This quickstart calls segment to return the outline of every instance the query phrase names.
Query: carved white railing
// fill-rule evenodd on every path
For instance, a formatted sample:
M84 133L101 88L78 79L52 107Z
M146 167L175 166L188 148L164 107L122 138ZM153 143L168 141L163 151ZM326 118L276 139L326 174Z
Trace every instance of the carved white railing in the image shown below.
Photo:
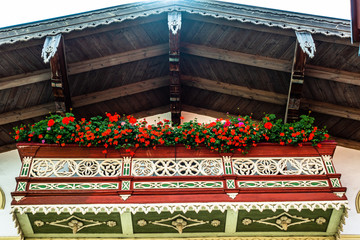
M33 161L30 173L30 177L97 177L95 176L108 177L117 176L121 175L122 165L122 159L36 159L36 157Z
M300 158L233 158L233 169L235 174L240 175L321 175L326 174L325 167L321 158L319 157L305 157Z
M196 176L203 175L207 176L212 175L221 175L224 173L222 161L220 158L204 158L200 159L194 158L190 158L170 159L172 158L164 159L138 159L134 158L132 164L132 175L135 176Z
M244 176L249 175L321 175L326 174L326 169L330 172L326 156L322 157L317 157L267 158L232 158L230 157L216 158L136 158L98 159L76 159L34 158L31 165L29 177L104 177L129 176L131 171L131 175L136 177L153 176L217 176L225 174L234 174ZM26 167L29 168L29 161L26 161Z

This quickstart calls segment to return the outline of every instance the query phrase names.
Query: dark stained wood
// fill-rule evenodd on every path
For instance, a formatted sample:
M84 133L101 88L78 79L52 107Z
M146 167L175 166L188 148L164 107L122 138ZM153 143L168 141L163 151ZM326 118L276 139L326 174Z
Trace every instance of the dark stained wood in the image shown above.
M72 104L68 80L67 67L65 50L64 39L60 34L60 41L55 54L50 60L51 78L51 82L52 90L55 102L55 112L63 114L68 111L69 113L72 108ZM46 47L48 46L44 46L44 48Z
M168 15L169 39L169 60L170 82L170 94L171 120L174 125L181 125L181 92L180 69L180 41L182 21L181 12L169 12Z
M305 70L305 65L307 57L305 52L300 48L300 44L298 42L295 46L294 57L291 76L288 96L287 99L286 109L284 121L285 123L287 122L298 121L300 114L300 108L304 78Z

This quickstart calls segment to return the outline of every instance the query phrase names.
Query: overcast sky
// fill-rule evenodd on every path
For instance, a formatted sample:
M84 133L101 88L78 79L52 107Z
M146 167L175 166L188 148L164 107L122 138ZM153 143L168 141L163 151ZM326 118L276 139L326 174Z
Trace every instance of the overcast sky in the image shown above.
M67 15L93 10L103 8L109 7L131 2L139 2L139 0L85 0L63 0L59 1L47 0L6 0L1 2L0 11L0 27L3 27L47 19ZM332 17L346 19L350 19L350 0L276 0L223 0L230 2L236 2L244 4L278 9L305 13ZM170 2L175 0L166 0Z

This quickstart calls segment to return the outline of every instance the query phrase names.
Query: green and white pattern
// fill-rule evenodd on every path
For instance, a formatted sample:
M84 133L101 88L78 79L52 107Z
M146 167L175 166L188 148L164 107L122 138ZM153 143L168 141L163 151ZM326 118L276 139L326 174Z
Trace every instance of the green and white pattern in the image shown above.
M333 188L334 187L341 187L341 186L340 182L338 178L330 178L330 180Z
M221 181L204 181L202 182L135 182L134 185L134 189L177 189L196 188L223 188L223 182Z
M121 190L130 190L130 181L122 181Z
M335 174L335 170L332 162L332 157L329 155L323 155L322 158L324 162L328 173L331 174Z
M226 184L228 189L234 189L235 187L235 180L231 179L227 179L229 180L226 180Z
M31 183L29 187L29 190L107 190L118 189L120 184L116 183Z
M223 156L223 158L225 169L225 174L232 175L230 174L234 174L233 173L231 165L231 157L229 156Z
M27 182L18 182L18 184L16 190L17 191L26 191L26 188Z
M329 186L328 181L324 180L319 180L317 181L313 180L300 181L302 180L297 180L295 181L238 181L238 187L243 188L276 188L281 187L279 188L296 187L327 187Z
M23 164L22 169L20 175L21 177L28 176L30 166L32 159L32 157L24 157L23 160Z

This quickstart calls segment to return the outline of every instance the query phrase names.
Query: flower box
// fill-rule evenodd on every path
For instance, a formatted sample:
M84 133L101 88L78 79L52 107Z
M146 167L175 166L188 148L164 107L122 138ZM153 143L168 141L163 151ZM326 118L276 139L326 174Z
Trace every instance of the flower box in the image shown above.
M180 234L185 237L205 236L212 231L227 236L228 226L234 229L233 236L247 236L263 228L273 236L284 236L284 232L297 235L306 235L309 227L318 234L333 236L338 230L345 213L347 205L345 189L340 182L340 174L336 174L331 160L337 143L328 141L321 143L321 149L305 143L302 147L282 146L278 144L262 143L250 149L247 155L238 152L230 153L219 153L206 148L188 149L180 144L172 147L141 148L128 150L108 148L105 154L102 147L81 147L69 144L64 147L58 145L48 144L18 143L17 147L22 161L22 166L12 204L14 215L19 223L19 228L26 237L90 237L92 232L96 232L97 236L126 237L140 237L145 231L153 237L160 233L170 237L176 237ZM87 226L90 232L79 226ZM198 224L201 228L189 227ZM336 222L328 228L330 222Z

